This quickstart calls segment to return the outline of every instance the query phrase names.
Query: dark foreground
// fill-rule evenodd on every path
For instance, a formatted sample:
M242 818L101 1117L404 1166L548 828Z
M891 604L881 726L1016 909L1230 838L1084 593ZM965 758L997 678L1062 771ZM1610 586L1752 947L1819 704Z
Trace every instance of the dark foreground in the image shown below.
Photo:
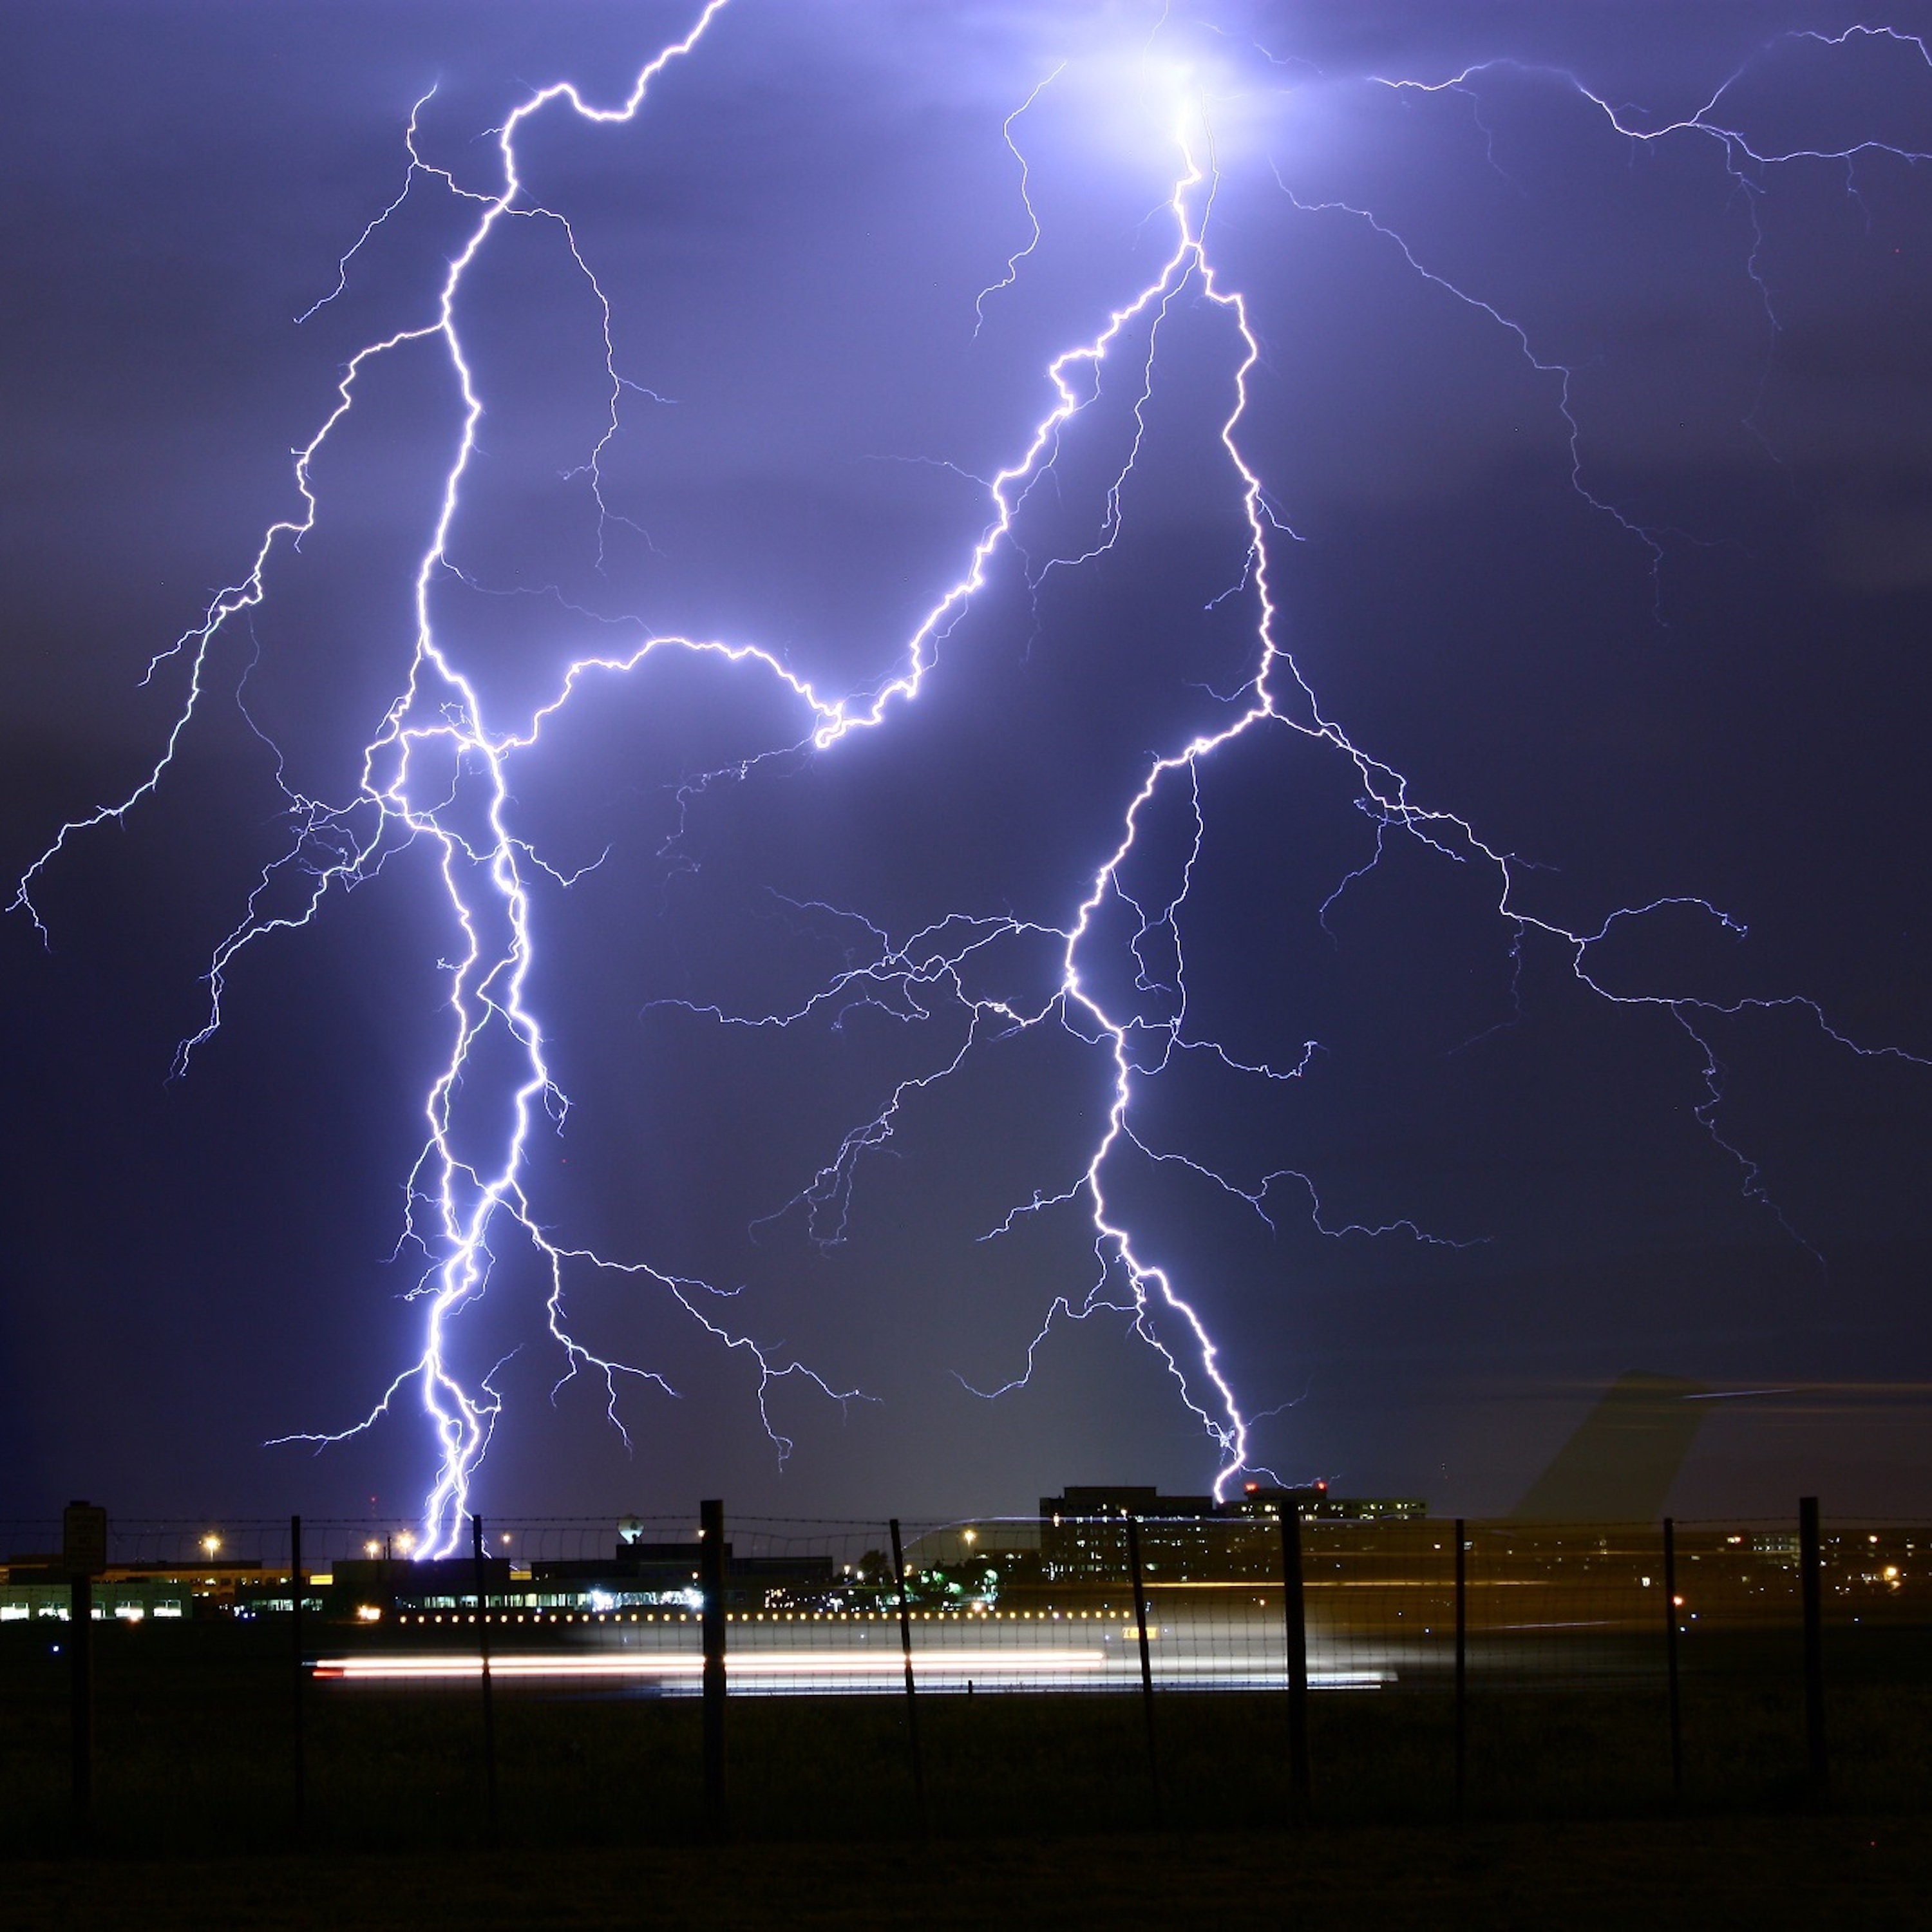
M1891 1926L1919 1924L1932 1888L1932 1832L1921 1820L1787 1817L1390 1828L916 1844L768 1844L738 1848L366 1856L290 1855L224 1859L14 1861L0 1867L0 1919L17 1928L206 1926L405 1928L1182 1926L1193 1932L1220 1928Z

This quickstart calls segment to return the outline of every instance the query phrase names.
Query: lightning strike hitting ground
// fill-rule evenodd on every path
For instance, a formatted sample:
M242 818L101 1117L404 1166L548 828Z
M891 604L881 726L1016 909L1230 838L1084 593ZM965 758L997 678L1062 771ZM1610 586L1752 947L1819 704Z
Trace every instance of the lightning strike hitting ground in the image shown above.
M132 812L162 784L208 696L216 646L269 598L271 575L316 526L318 461L382 362L413 346L440 352L460 394L461 424L415 580L415 632L406 667L351 782L333 800L283 783L290 837L211 956L206 1021L179 1047L178 1074L219 1029L237 962L259 941L299 927L412 847L433 851L446 899L447 1056L428 1093L398 1251L418 1254L421 1346L351 1426L280 1438L323 1446L370 1427L407 1398L419 1403L435 1444L420 1544L427 1555L454 1550L502 1404L494 1374L459 1370L454 1339L508 1240L540 1257L560 1382L592 1378L617 1430L627 1384L672 1390L662 1372L590 1346L572 1321L572 1284L598 1277L657 1296L752 1369L762 1421L781 1460L791 1448L766 1403L780 1382L806 1384L836 1403L862 1396L730 1317L726 1286L572 1243L544 1222L530 1192L531 1136L563 1130L568 1112L530 979L542 942L534 884L565 888L581 877L543 858L519 818L514 770L560 716L657 658L711 658L754 674L794 716L791 736L686 784L686 800L769 764L827 758L928 698L929 676L1000 560L1019 557L1035 597L1052 572L1078 571L1121 543L1168 327L1184 313L1219 328L1225 373L1215 440L1242 526L1240 571L1214 602L1246 613L1246 664L1214 722L1150 748L1107 847L1051 918L967 907L902 937L853 906L808 908L856 935L848 965L784 1012L675 1002L720 1028L779 1029L868 1004L920 1022L944 1011L959 1024L949 1044L848 1132L792 1202L820 1245L847 1239L855 1179L916 1102L992 1043L1056 1028L1104 1065L1109 1100L1100 1132L987 1233L998 1239L1033 1216L1078 1216L1090 1232L1091 1274L1052 1297L995 1397L1024 1382L1058 1323L1112 1315L1155 1354L1211 1450L1216 1492L1256 1468L1248 1412L1190 1282L1153 1258L1138 1230L1129 1166L1178 1166L1270 1223L1286 1195L1320 1233L1466 1244L1402 1216L1376 1226L1330 1220L1309 1174L1262 1159L1240 1174L1160 1142L1144 1124L1144 1096L1168 1070L1196 1055L1256 1084L1299 1081L1322 1049L1312 1040L1280 1065L1234 1052L1193 1022L1186 959L1190 900L1209 824L1202 774L1238 740L1276 741L1340 763L1374 832L1372 856L1336 881L1322 919L1401 841L1482 875L1511 949L1555 948L1581 986L1606 1004L1661 1012L1690 1042L1690 1105L1749 1195L1776 1216L1752 1160L1720 1126L1722 1078L1710 1022L1781 1010L1803 1016L1846 1053L1914 1058L1851 1040L1808 998L1729 999L1622 990L1597 958L1635 923L1689 913L1741 939L1743 923L1707 900L1674 893L1574 926L1532 911L1520 891L1524 864L1454 807L1430 801L1328 710L1282 641L1277 561L1294 536L1244 434L1266 335L1216 258L1216 92L1162 64L1158 22L1138 68L1172 143L1172 190L1149 218L1168 238L1156 269L1046 366L1051 401L1009 464L986 482L985 518L955 579L937 590L887 677L860 692L829 692L764 643L632 626L635 642L571 663L551 695L520 715L462 666L436 607L446 584L471 581L451 542L488 407L465 336L472 284L499 238L522 224L554 227L602 320L604 428L581 459L600 530L614 520L603 481L627 393L652 394L620 372L610 296L568 217L526 196L519 141L545 116L610 127L631 122L729 26L726 0L714 0L640 69L626 98L601 107L564 82L530 93L496 130L496 184L482 191L423 160L412 115L405 184L343 257L335 285L304 320L351 289L362 252L415 194L440 193L474 218L448 264L433 316L369 342L346 362L335 405L293 460L301 514L268 526L245 574L148 668L185 666L186 694L158 760L128 796L65 826L22 879L14 904L40 924L34 889L74 838ZM1281 191L1309 220L1362 223L1412 272L1511 339L1564 424L1574 488L1614 525L1656 584L1673 533L1649 526L1592 479L1574 367L1538 350L1531 328L1441 271L1372 208L1300 194L1277 161ZM1632 145L1713 141L1748 220L1743 270L1762 299L1768 356L1778 330L1757 203L1774 168L1928 155L1880 141L1784 148L1753 144L1725 111L1734 76L1691 115L1651 125L1570 76L1552 76ZM1024 526L1077 421L1106 406L1125 412L1126 452L1100 492L1085 547L1036 557ZM1058 66L1022 80L1012 111L991 132L1018 163L1018 242L974 307L975 333L1051 242L1030 196L1024 116L1059 80ZM1044 997L974 990L1009 940L1050 947L1058 968ZM1780 52L1882 41L1932 68L1926 42L1879 26L1784 37ZM1498 60L1438 78L1380 77L1390 90L1475 98ZM1146 835L1156 813L1190 828L1175 856Z

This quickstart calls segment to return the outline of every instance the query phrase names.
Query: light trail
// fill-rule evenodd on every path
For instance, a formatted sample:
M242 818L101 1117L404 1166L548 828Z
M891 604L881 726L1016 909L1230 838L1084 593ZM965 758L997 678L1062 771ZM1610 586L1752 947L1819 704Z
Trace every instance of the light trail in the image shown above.
M1093 1648L940 1648L915 1651L914 1670L918 1688L934 1693L1060 1689L1128 1693L1140 1688L1138 1659L1130 1646L1113 1652ZM877 1651L732 1649L727 1660L730 1689L746 1694L904 1694L905 1664L896 1646L883 1642ZM698 1695L704 1662L700 1654L631 1650L596 1654L493 1650L488 1662L490 1677L514 1681L650 1687L667 1694ZM317 1682L353 1684L469 1682L481 1679L485 1666L480 1652L362 1653L316 1658L310 1669ZM1159 1659L1155 1681L1167 1689L1277 1688L1286 1679L1281 1646L1238 1645L1220 1653ZM1366 1664L1310 1670L1310 1688L1324 1690L1379 1688L1395 1682L1395 1672L1384 1665Z

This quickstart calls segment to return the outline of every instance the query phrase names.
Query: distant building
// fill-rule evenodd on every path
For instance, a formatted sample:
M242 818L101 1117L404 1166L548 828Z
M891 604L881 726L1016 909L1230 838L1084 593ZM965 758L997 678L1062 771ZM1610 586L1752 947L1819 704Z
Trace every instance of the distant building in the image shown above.
M619 1542L611 1558L532 1563L530 1573L531 1607L619 1608L698 1606L700 1571L698 1542L646 1542L621 1534ZM725 1604L731 1609L760 1608L782 1600L788 1592L822 1592L833 1585L836 1572L830 1556L737 1556L728 1540L724 1548Z
M1302 1521L1374 1523L1424 1519L1428 1513L1425 1498L1410 1497L1342 1497L1329 1495L1325 1482L1302 1488L1277 1488L1250 1482L1244 1485L1243 1494L1223 1507L1228 1512L1276 1520L1292 1502Z
M254 1562L218 1564L206 1557L190 1565L143 1562L110 1566L92 1579L91 1601L93 1618L136 1623L151 1618L171 1620L206 1615L232 1606L238 1589L260 1580L260 1566ZM0 1622L68 1620L71 1612L71 1588L60 1556L38 1553L10 1557L0 1564Z
M536 1561L523 1568L500 1558L485 1558L484 1588L491 1611L598 1612L639 1610L697 1610L699 1603L700 1546L697 1541L645 1542L626 1535L620 1536L607 1556ZM329 1607L339 1614L361 1606L416 1613L462 1611L474 1606L478 1570L474 1558L417 1559L380 1558L334 1564ZM732 1610L766 1608L788 1592L824 1592L836 1580L830 1557L738 1557L726 1544L724 1604Z
M336 1561L329 1575L326 1604L331 1613L342 1614L356 1606L452 1611L473 1605L478 1586L478 1562L474 1557L418 1558L380 1556ZM483 1587L494 1602L509 1586L513 1572L506 1558L486 1557L483 1561Z
M139 1622L148 1618L182 1619L196 1614L198 1592L194 1579L114 1575L94 1580L91 1598L93 1618L98 1622L117 1618L124 1622ZM0 1623L34 1621L64 1622L70 1616L71 1587L64 1576L35 1574L24 1566L16 1566L0 1585Z
M1124 1582L1126 1576L1126 1519L1136 1521L1143 1568L1156 1580L1170 1576L1183 1581L1206 1576L1226 1566L1219 1505L1211 1496L1162 1497L1154 1486L1068 1486L1060 1496L1041 1498L1041 1576L1048 1582Z
M1291 1489L1250 1482L1239 1496L1223 1503L1210 1496L1162 1496L1154 1485L1067 1486L1060 1496L1041 1498L1040 1572L1045 1581L1124 1583L1126 1580L1126 1519L1134 1519L1147 1582L1222 1582L1278 1576L1282 1558L1278 1538L1256 1533L1292 1508L1302 1520L1372 1524L1422 1518L1426 1513L1424 1499L1413 1498L1342 1498L1330 1496L1324 1484Z

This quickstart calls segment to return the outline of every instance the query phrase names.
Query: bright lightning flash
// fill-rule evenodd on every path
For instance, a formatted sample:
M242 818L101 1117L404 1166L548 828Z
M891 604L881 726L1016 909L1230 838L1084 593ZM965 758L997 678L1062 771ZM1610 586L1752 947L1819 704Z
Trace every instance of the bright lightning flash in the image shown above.
M1136 434L1106 496L1092 547L1030 569L1074 568L1115 544L1168 317L1179 306L1219 319L1227 371L1218 446L1245 524L1245 567L1223 594L1252 614L1245 677L1214 724L1150 754L1118 830L1058 922L963 912L899 939L861 918L872 951L786 1013L689 1008L722 1026L781 1028L868 998L964 1016L964 1043L891 1090L800 1192L815 1239L842 1239L857 1166L892 1138L904 1107L990 1041L1052 1024L1102 1060L1112 1085L1102 1129L1055 1184L1016 1208L992 1234L1048 1212L1084 1216L1094 1262L1084 1288L1055 1298L1026 1350L1022 1382L1056 1322L1112 1312L1156 1353L1214 1451L1217 1493L1252 1464L1248 1420L1204 1317L1169 1270L1147 1257L1120 1174L1126 1162L1178 1162L1266 1218L1277 1184L1304 1190L1319 1231L1439 1240L1407 1220L1375 1228L1328 1226L1307 1176L1284 1170L1240 1181L1154 1142L1138 1124L1144 1091L1183 1055L1205 1055L1253 1082L1294 1081L1316 1048L1283 1066L1244 1060L1192 1027L1183 941L1187 902L1206 831L1201 772L1235 740L1282 734L1345 762L1381 851L1401 836L1492 879L1496 914L1516 940L1562 948L1580 983L1610 1004L1660 1008L1686 1031L1702 1060L1702 1120L1756 1192L1756 1170L1718 1136L1717 1064L1702 1016L1774 1006L1801 1008L1847 1051L1863 1053L1806 999L1736 1002L1620 992L1594 970L1592 954L1614 930L1684 905L1736 932L1737 922L1704 900L1658 899L1576 930L1532 915L1517 900L1517 862L1454 812L1432 805L1330 716L1279 640L1275 562L1289 531L1245 446L1243 429L1262 343L1241 292L1226 282L1210 246L1216 186L1210 104L1184 70L1147 58L1174 154L1172 188L1156 214L1170 238L1156 272L1046 368L1052 403L1015 458L989 480L986 520L957 578L932 600L891 676L860 695L828 696L758 644L650 632L629 650L580 658L546 703L506 721L438 630L437 587L462 572L450 547L484 412L463 332L466 286L496 238L518 223L554 224L603 314L608 424L584 464L603 512L601 459L618 431L621 394L605 294L566 217L526 200L519 170L519 134L547 112L620 124L643 112L652 90L712 32L728 0L708 0L688 31L645 64L621 104L599 108L566 84L530 94L496 134L500 181L481 193L420 159L412 119L406 188L343 260L340 293L362 246L420 184L474 210L430 319L368 344L347 362L334 406L294 460L302 515L268 526L248 570L155 664L184 662L188 694L155 765L122 802L66 826L23 877L15 904L36 919L35 882L75 835L128 813L162 782L206 695L215 641L268 598L270 570L315 524L315 460L356 405L371 367L412 344L440 350L461 394L461 424L415 581L415 638L408 666L344 802L284 788L292 836L212 956L206 1022L179 1049L180 1069L220 1027L230 972L244 950L269 934L307 925L322 906L413 845L435 854L455 945L448 961L448 1055L424 1100L424 1142L410 1178L403 1245L422 1252L421 1348L352 1429L283 1438L325 1444L369 1427L412 1391L436 1443L420 1546L429 1555L454 1549L502 1402L488 1374L467 1380L453 1364L453 1334L488 1286L497 1243L525 1241L548 1269L547 1323L568 1378L596 1378L614 1424L626 1380L669 1386L657 1372L594 1350L572 1331L566 1287L578 1270L632 1276L754 1366L764 1421L782 1459L788 1448L764 1407L773 1384L796 1377L838 1401L854 1395L730 1322L712 1283L562 1243L538 1221L526 1189L530 1136L543 1120L561 1129L567 1110L527 989L538 945L531 888L537 873L567 886L518 828L512 767L582 689L668 652L719 658L753 670L796 710L796 736L766 753L832 757L853 734L887 729L896 707L912 704L1060 454L1064 434L1123 370ZM1576 487L1658 556L1658 540L1585 489L1567 368L1538 358L1525 328L1447 281L1367 210L1347 208L1401 250L1414 271L1484 311L1557 386L1553 404L1569 424ZM1049 941L1058 959L1058 983L1031 1003L968 992L969 970L1011 937ZM1792 155L1760 153L1720 119L1722 88L1696 113L1664 128L1638 130L1578 84L1578 90L1630 142L1716 139L1741 183ZM1157 884L1142 826L1177 806L1192 834ZM1015 122L1005 125L1033 237L980 304L1010 286L1040 239ZM1389 80L1390 87L1469 89L1480 69L1440 81ZM1118 996L1123 920L1132 1008Z

